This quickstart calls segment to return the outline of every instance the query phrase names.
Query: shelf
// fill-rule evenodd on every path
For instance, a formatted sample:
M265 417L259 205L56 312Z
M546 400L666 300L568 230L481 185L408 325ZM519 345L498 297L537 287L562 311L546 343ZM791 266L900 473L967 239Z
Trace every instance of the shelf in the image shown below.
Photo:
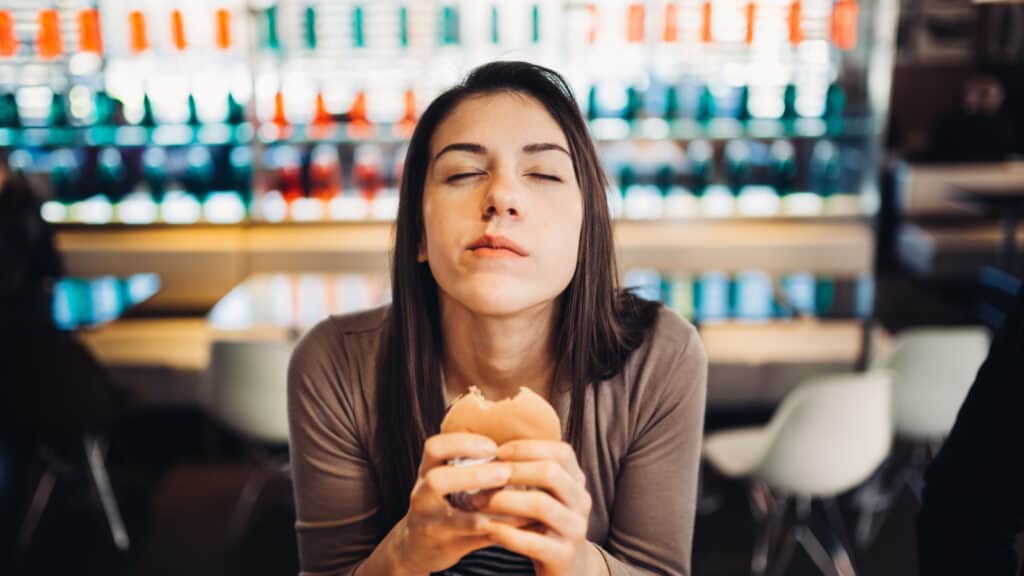
M45 127L13 128L0 128L0 147L97 147L114 146L123 147L146 146L182 146L195 144L212 145L245 145L253 141L253 127L249 124L208 124L196 126L182 124L151 127L133 126L102 126L49 128Z
M138 126L44 127L0 128L0 147L158 146L213 145L245 145L257 140L265 144L281 143L302 144L322 142L340 144L372 143L379 144L394 144L406 142L411 132L408 126L389 124L372 125L364 130L348 124L321 125L291 125L283 128L269 123L256 126L250 122L236 125L226 124ZM611 142L625 140L728 140L737 138L768 139L854 138L874 135L878 130L870 118L852 117L835 123L811 117L788 120L753 119L746 121L724 118L701 122L691 119L680 119L669 122L657 117L633 121L611 118L596 119L590 122L591 135L597 142Z
M149 305L155 309L206 309L244 278L254 273L288 271L387 271L392 240L392 222L363 222L355 223L210 225L145 227L58 227L56 242L70 275L153 273L160 275L162 288ZM620 273L633 268L654 268L665 272L694 273L711 270L733 273L754 269L773 275L809 272L852 278L872 273L874 242L870 227L860 222L745 221L705 220L687 222L616 222L614 227Z

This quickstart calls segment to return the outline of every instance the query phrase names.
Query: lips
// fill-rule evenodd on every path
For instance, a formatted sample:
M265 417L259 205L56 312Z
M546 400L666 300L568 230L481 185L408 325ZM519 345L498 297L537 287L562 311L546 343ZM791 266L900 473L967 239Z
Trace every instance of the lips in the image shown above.
M521 256L528 256L528 252L523 248L507 237L499 235L485 234L470 244L466 249L475 250L482 248L507 250Z

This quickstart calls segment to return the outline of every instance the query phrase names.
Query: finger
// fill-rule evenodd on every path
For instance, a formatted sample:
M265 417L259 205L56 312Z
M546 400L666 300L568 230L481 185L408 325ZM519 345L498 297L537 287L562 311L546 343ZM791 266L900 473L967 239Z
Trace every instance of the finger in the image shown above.
M491 536L493 542L509 550L520 554L543 564L559 566L569 565L573 558L573 546L568 542L550 534L543 534L519 529L496 523L491 523L487 529Z
M511 486L526 486L544 489L561 502L567 507L585 516L589 515L592 502L589 494L583 484L575 479L559 464L551 460L535 460L537 461L514 462L510 464L511 474L507 484Z
M570 445L564 442L559 442L544 440L516 440L504 444L498 447L496 455L499 460L510 461L551 460L558 462L573 478L580 482L585 482L585 476L580 467L575 453Z
M438 466L427 472L423 479L425 486L439 498L455 492L492 489L505 486L511 473L509 465L505 463L492 462L482 464L462 467L452 466Z
M448 433L433 436L427 439L424 446L419 472L420 477L435 467L442 465L455 458L487 458L495 456L496 446L493 440L484 436L470 433Z
M465 512L457 510L452 510L441 523L452 535L463 537L479 536L488 534L486 528L489 523L494 522L494 519L487 515L482 513L470 512Z
M553 531L571 541L586 539L587 518L569 509L544 491L505 489L480 499L486 502L478 502L480 511L487 513L518 517L540 522Z

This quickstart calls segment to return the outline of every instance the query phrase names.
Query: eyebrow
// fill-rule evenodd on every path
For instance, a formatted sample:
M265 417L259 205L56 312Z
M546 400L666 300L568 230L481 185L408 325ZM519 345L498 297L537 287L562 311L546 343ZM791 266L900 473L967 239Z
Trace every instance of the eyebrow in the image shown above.
M484 146L473 143L458 142L447 145L443 148L435 155L433 160L435 161L446 153L456 151L462 151L474 154L481 155L486 154L487 150ZM560 151L571 157L571 153L562 146L554 143L532 143L522 147L523 152L529 154L534 154L551 150Z

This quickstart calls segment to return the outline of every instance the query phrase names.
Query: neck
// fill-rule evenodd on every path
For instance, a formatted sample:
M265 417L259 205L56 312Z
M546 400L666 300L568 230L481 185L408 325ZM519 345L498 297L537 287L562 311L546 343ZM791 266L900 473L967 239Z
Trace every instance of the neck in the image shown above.
M555 307L550 301L511 316L494 317L478 315L441 294L441 319L444 343L445 388L451 398L475 386L489 399L494 400L515 396L520 387L526 387L549 400L555 363L552 357L550 337L553 331Z

